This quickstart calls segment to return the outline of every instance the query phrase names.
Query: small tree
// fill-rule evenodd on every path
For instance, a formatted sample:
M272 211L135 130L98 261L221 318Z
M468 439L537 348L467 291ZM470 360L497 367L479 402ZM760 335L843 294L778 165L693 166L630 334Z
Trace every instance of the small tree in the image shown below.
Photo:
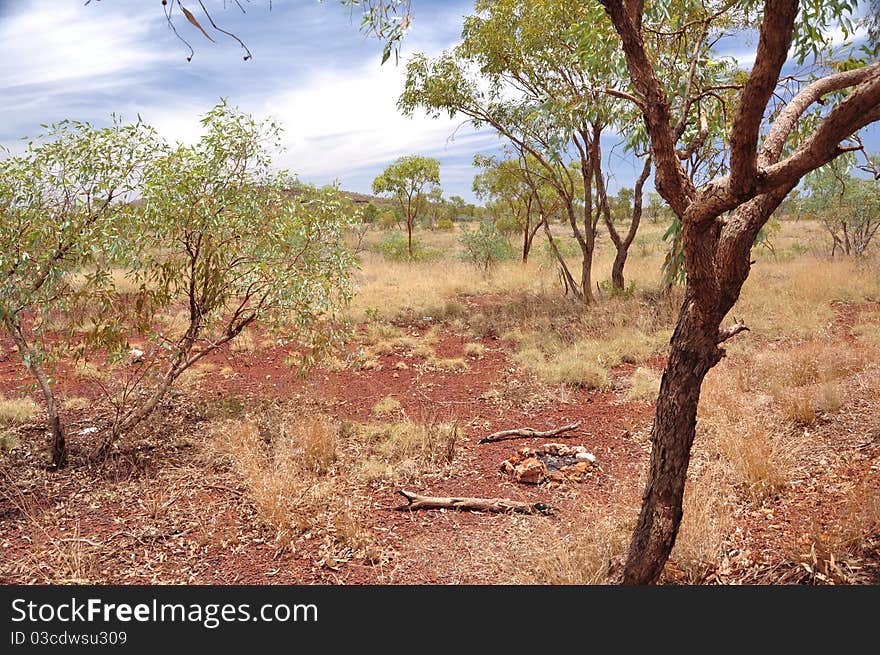
M476 229L464 228L459 238L463 251L463 259L481 268L485 272L500 261L510 259L513 255L513 249L505 236L498 228L495 222L488 217L484 217Z
M100 329L113 287L108 270L119 244L123 216L133 208L126 201L139 182L143 166L154 149L154 133L140 123L127 126L115 121L109 128L97 129L86 123L65 121L51 127L48 132L29 144L24 155L7 158L0 166L0 325L11 337L25 366L36 379L45 403L52 436L51 465L55 469L66 465L69 453L52 385L51 364L58 351L46 338L60 317L62 329L72 334L80 308L90 308L92 336L109 336Z
M375 223L380 213L380 209L372 202L368 202L364 208L363 213L362 221L367 224L371 224Z
M426 206L426 188L430 191L440 184L439 163L437 159L412 155L400 158L386 168L384 172L373 181L372 188L374 193L391 195L396 199L406 224L409 256L413 256L412 235L415 222Z
M271 145L277 142L281 130L271 122L260 123L221 102L201 121L207 132L195 146L179 146L158 159L147 176L144 188L144 227L133 247L132 278L140 285L140 323L147 331L148 341L143 358L136 366L126 366L113 426L96 451L96 458L104 458L115 440L151 414L180 375L210 353L237 337L249 326L259 322L271 328L284 328L283 336L304 349L303 365L312 364L338 333L336 315L351 293L350 271L354 259L344 246L343 233L351 220L340 192L333 188L315 189L303 185L294 197L285 192L287 175L271 171ZM182 309L184 318L180 326L160 324L159 315ZM145 381L152 387L144 393L133 393Z
M846 255L863 256L880 227L880 184L874 179L858 178L851 173L855 158L843 156L810 173L806 178L806 187L810 194L802 205L818 215L832 239L832 257L839 249Z

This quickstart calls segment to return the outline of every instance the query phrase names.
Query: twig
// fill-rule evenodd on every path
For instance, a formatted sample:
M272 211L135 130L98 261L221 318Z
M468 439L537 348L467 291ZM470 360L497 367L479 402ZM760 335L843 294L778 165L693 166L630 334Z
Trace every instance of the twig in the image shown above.
M207 488L219 490L231 493L240 497L244 497L247 495L243 492L235 489L220 485L208 484L203 484L202 487Z

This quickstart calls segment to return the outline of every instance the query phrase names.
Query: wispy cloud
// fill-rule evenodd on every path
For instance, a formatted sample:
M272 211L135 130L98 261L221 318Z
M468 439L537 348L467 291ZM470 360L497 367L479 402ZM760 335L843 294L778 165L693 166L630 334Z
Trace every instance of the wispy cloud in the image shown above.
M379 64L381 44L358 33L358 18L335 2L274 3L272 10L252 4L246 16L235 10L224 11L217 0L208 5L220 24L243 38L255 55L252 62L242 63L238 44L220 35L213 45L179 19L178 28L197 50L192 62L186 63L187 48L170 33L160 8L105 2L84 5L44 0L13 6L0 25L5 56L0 62L0 141L8 144L39 131L39 124L70 117L102 124L115 112L132 121L138 114L170 141L193 142L200 134L199 117L222 97L258 117L274 116L285 130L285 148L277 163L318 184L336 180L366 192L372 179L393 159L412 152L439 157L443 163L441 173L450 193L470 195L470 162L476 150L497 148L497 140L492 133L477 133L455 121L401 116L395 105L403 86L406 58L418 50L434 54L456 42L471 2L424 2L417 4L416 25L402 50L400 66Z

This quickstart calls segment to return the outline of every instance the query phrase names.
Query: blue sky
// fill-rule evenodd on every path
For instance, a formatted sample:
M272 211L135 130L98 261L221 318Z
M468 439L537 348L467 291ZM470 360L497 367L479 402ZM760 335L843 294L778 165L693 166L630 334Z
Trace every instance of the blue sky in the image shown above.
M249 12L245 16L231 3L216 0L206 3L220 26L237 34L253 52L253 60L245 62L238 44L217 34L217 44L210 43L178 16L177 27L197 51L191 62L186 62L187 49L169 30L158 1L102 0L84 6L83 0L0 1L0 43L4 43L0 67L0 142L11 147L21 136L38 134L40 125L69 117L105 125L113 111L132 121L139 114L169 140L193 141L199 133L198 118L222 97L258 117L273 115L285 130L285 150L276 161L308 182L323 184L338 179L344 189L367 192L374 177L397 156L416 153L440 158L444 192L471 197L473 154L498 149L500 142L493 132L478 133L458 121L400 117L395 105L403 84L405 56L420 50L433 55L454 44L473 2L415 2L414 26L408 36L399 67L392 60L380 66L382 43L358 32L359 18L334 0L275 0L270 11L266 1L241 2Z
M403 84L405 59L414 51L435 55L457 42L464 16L472 10L472 0L414 0L414 22L405 42L399 67L392 61L380 66L381 43L358 32L359 17L333 0L275 0L270 11L268 0L242 2L248 13L244 16L230 0L205 1L219 24L245 40L254 57L245 63L238 43L219 34L213 45L178 16L177 27L197 51L191 62L186 62L187 48L170 33L158 0L93 0L87 7L82 0L0 0L0 98L0 143L13 147L20 137L39 133L39 125L70 117L105 125L113 112L133 121L138 114L169 140L193 141L199 134L198 117L222 97L259 117L272 115L284 126L286 150L276 161L310 183L323 184L338 180L343 188L368 193L372 179L397 156L415 153L440 158L444 193L472 199L473 154L498 150L501 143L492 131L477 132L456 120L401 117L395 104ZM611 152L610 143L604 146L616 175L611 187L631 185L637 171L629 161ZM876 128L868 139L875 149L880 146ZM195 0L188 1L191 10L199 7Z

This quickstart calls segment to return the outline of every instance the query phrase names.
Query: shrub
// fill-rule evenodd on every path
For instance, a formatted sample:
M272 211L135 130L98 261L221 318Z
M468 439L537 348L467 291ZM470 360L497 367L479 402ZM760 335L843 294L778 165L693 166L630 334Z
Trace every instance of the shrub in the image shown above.
M454 224L451 218L445 217L441 217L436 224L436 230L449 231L454 229Z
M7 399L0 393L0 427L5 426L15 426L27 423L34 419L39 409L37 405L30 398L12 399Z
M554 240L557 248L563 257L573 257L580 254L580 250L578 244L571 239L554 236ZM542 252L543 256L551 261L555 261L556 257L551 247L549 240L544 239L543 243Z
M501 261L511 259L513 255L513 250L509 242L493 221L483 218L475 230L463 230L459 239L464 251L462 255L462 259L486 270Z
M379 227L386 230L396 227L400 223L398 216L392 211L385 211L378 214L376 218L376 223L378 223Z
M86 123L63 121L29 144L23 154L6 158L0 164L0 318L0 328L14 340L20 358L38 382L45 403L52 436L52 464L58 468L67 462L67 447L53 391L51 365L60 348L50 348L43 334L50 329L61 329L70 334L80 331L103 347L112 347L119 334L107 320L114 286L109 267L124 249L124 237L136 221L129 215L136 211L128 200L138 186L143 168L155 151L155 132L142 124L124 125L116 121L109 127L99 130Z
M503 215L496 220L495 225L499 231L506 235L511 235L520 233L523 229L522 224L511 215Z
M636 289L636 284L635 280L631 280L624 288L615 288L610 280L604 280L599 283L600 290L611 297L630 298L634 296Z
M437 257L438 253L431 249L426 248L415 238L413 238L412 245L412 257L410 257L408 245L407 235L399 231L391 231L385 235L376 248L386 259L396 262L415 261L422 261L432 259Z
M392 396L386 396L375 403L370 413L376 416L383 416L396 413L402 410L401 404L397 399Z
M341 327L336 315L350 298L353 258L344 245L343 233L350 223L341 194L332 187L317 189L301 185L295 198L286 193L290 181L284 172L273 171L271 144L279 142L280 130L272 121L259 122L222 102L204 116L205 134L198 143L162 151L147 171L142 189L144 222L130 244L131 279L139 286L136 317L122 314L145 331L144 355L135 366L125 366L116 379L117 389L107 396L116 408L113 427L94 455L102 459L116 438L148 417L161 402L173 382L215 349L234 340L258 323L285 335L302 353L302 369L310 367L334 343ZM186 307L180 329L163 329L153 318L181 306Z

